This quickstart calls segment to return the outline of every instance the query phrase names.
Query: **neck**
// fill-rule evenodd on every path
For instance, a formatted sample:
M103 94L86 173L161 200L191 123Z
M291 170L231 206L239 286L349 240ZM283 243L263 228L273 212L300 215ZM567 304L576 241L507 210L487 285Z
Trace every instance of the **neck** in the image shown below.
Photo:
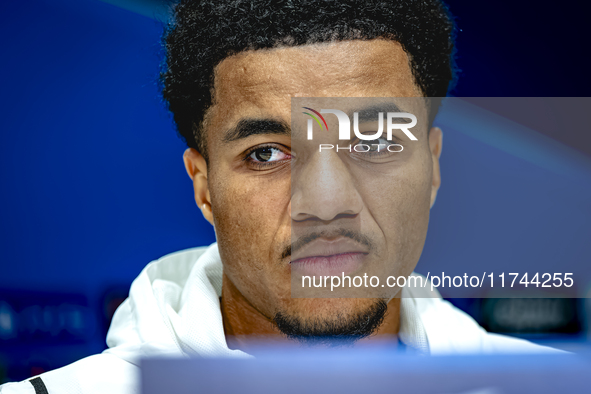
M273 320L267 317L257 310L242 294L234 285L224 273L222 284L221 309L226 340L229 349L238 349L249 353L260 344L279 344L283 346L291 346L295 343L286 338L277 328ZM356 342L365 345L387 341L396 343L400 320L400 298L394 298L388 302L387 313L383 322L374 335Z

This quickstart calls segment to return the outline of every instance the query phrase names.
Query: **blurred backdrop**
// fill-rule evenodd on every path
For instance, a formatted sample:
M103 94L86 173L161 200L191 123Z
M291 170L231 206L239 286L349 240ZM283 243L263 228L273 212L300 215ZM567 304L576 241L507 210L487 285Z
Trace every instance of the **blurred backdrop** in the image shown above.
M170 252L215 242L214 232L195 207L191 183L185 173L182 161L183 145L160 98L157 82L162 53L159 41L168 5L165 1L32 0L27 2L11 1L0 2L2 56L0 176L0 381L19 380L66 364L105 349L105 335L114 310L126 298L130 283L148 262ZM590 215L589 202L577 200L566 216L545 204L535 204L529 194L534 189L513 174L535 174L537 166L467 135L447 132L442 160L443 186L434 209L425 251L417 269L420 273L445 264L493 263L507 257L560 260L564 255L589 263ZM457 39L459 79L453 95L462 97L479 96L587 96L591 83L588 77L587 26L588 6L566 1L560 9L546 8L539 1L478 1L447 1L459 27ZM464 298L449 300L475 317L486 329L541 341L559 338L586 338L588 316L585 299L496 299ZM589 129L535 129L574 154L589 158L591 147ZM509 226L499 218L509 201L518 201L515 212L527 211L518 225ZM553 230L534 219L555 212ZM499 115L527 124L508 108L497 108ZM551 245L561 228L570 229L563 243ZM574 192L588 188L579 181L565 185ZM550 195L552 190L541 188L535 192ZM562 182L558 176L548 182Z

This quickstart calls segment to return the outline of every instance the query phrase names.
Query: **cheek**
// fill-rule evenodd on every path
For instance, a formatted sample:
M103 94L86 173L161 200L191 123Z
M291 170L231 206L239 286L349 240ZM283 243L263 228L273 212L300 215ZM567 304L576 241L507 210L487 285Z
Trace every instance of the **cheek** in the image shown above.
M286 269L277 258L285 244L289 242L290 234L283 231L289 224L287 209L290 193L290 181L284 177L272 179L261 176L228 175L222 176L218 173L208 177L216 180L209 185L217 239L220 253L224 266L224 272L241 293L255 304L260 300L267 300L274 295L267 294Z
M430 206L431 184L431 170L427 160L421 160L410 166L406 166L395 173L379 177L366 177L364 198L369 214L377 227L377 232L385 239L384 258L389 262L389 266L400 274L409 274L415 267L420 257L425 240L428 226Z

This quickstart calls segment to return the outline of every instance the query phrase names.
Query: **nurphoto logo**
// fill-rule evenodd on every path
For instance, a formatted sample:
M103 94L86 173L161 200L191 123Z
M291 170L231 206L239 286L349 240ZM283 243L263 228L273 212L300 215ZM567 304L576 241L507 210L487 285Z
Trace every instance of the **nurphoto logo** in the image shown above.
M339 126L338 137L339 140L351 140L351 124L349 116L345 112L334 109L323 109L317 111L309 107L301 107L310 112L302 112L312 118L307 120L307 139L312 141L313 137L314 120L318 124L321 130L328 132L329 130L326 120L322 114L333 114L337 116ZM391 142L393 138L393 130L400 130L412 141L418 140L409 129L417 125L417 119L415 115L403 112L388 112L386 115L386 139ZM374 141L383 139L384 119L384 112L378 112L378 129L373 133L369 134L360 132L359 127L359 112L353 112L353 130L355 135L359 140L368 141ZM377 145L377 152L384 147L391 152L402 152L403 146L399 144L357 144L352 147L356 152L366 152L371 150L370 145ZM331 149L335 149L333 144L320 144L319 151ZM409 123L398 123L403 119L410 119ZM337 152L344 148L337 147ZM351 145L347 149L351 151Z

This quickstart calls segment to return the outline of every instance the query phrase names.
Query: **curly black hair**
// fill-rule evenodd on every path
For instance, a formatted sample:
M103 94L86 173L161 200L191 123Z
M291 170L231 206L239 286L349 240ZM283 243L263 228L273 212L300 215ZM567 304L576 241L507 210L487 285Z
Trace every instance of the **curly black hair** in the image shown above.
M182 0L175 7L173 17L163 36L165 55L161 75L162 95L174 117L179 133L188 146L200 151L207 160L206 143L203 131L203 118L212 101L214 69L223 59L243 51L349 40L369 40L379 38L394 40L400 43L407 54L416 83L426 97L445 97L454 80L454 22L446 6L439 0L196 0Z

